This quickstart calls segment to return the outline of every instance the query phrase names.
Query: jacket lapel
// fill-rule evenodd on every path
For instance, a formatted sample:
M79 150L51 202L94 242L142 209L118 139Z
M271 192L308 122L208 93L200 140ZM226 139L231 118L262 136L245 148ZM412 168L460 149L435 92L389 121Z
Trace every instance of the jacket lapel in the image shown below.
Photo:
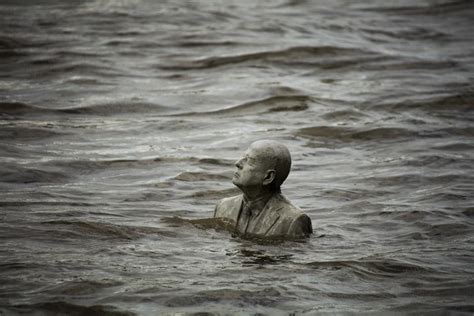
M247 233L265 236L277 223L280 217L279 211L282 207L279 205L278 200L274 194L267 203L264 208L256 218L249 224L249 228L247 229Z
M239 197L238 195L230 206L229 205L231 218L235 223L235 226L236 224L237 226L238 222L242 208L243 195L239 195Z

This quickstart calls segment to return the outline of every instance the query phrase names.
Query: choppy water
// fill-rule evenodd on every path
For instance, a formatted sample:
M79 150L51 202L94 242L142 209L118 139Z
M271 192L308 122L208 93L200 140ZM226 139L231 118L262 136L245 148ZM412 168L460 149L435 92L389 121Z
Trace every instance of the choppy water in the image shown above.
M372 1L368 0L308 1L117 1L44 1L3 1L0 5L0 238L0 314L88 314L225 313L301 314L357 312L431 313L436 312L474 313L473 205L474 127L474 3L468 0ZM294 167L282 191L312 218L315 234L307 243L260 244L235 238L203 219L211 216L217 200L237 192L230 182L234 162L252 141L266 137L287 143L293 155Z

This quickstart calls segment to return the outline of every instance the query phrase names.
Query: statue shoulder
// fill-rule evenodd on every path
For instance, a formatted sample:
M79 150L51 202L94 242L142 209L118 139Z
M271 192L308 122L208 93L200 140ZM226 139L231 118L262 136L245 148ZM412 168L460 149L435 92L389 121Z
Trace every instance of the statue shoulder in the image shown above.
M242 198L242 195L235 195L237 196L227 197L222 199L217 203L217 207L222 206L223 206L240 202Z
M303 214L300 208L291 203L285 196L281 194L276 194L275 197L276 202L279 208L281 208L281 212L285 217L289 217L293 218L301 214Z
M288 236L299 237L304 237L309 236L312 232L312 226L311 219L298 207L294 205L284 196L280 194L277 198L280 205L281 206L280 213L284 218L283 221L287 223L288 231Z
M307 237L313 233L312 224L311 219L305 214L301 212L293 219L288 231L288 235L296 238Z
M217 204L215 208L214 217L230 217L230 213L234 213L237 208L237 212L240 208L240 204L242 200L242 195L236 195L238 196L234 196L221 199Z

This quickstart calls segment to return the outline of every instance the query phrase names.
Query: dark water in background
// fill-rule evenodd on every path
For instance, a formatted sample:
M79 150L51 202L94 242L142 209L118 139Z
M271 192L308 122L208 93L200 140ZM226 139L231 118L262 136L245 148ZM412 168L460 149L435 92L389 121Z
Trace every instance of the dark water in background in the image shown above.
M96 315L213 312L220 313L311 314L325 312L474 312L473 216L474 116L474 1L378 1L362 0L314 1L120 1L2 1L0 5L0 238L0 314L22 313ZM287 143L293 155L293 170L283 188L286 195L312 217L315 234L307 243L261 244L234 238L203 220L197 226L185 220L210 217L217 201L236 192L230 181L234 162L250 142L266 137Z

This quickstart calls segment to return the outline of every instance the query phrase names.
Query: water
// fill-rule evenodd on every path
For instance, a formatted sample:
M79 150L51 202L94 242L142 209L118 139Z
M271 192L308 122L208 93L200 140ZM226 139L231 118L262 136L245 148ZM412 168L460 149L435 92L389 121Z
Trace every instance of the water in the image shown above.
M415 1L145 1L43 1L3 1L0 5L0 186L1 224L0 314L35 314L140 315L186 313L256 314L379 313L470 313L474 312L473 217L473 152L474 6L472 1L425 0ZM293 155L293 169L283 188L284 194L311 217L315 235L306 242L263 243L235 238L208 219L219 199L238 193L231 183L233 163L253 140L271 138L287 143Z

